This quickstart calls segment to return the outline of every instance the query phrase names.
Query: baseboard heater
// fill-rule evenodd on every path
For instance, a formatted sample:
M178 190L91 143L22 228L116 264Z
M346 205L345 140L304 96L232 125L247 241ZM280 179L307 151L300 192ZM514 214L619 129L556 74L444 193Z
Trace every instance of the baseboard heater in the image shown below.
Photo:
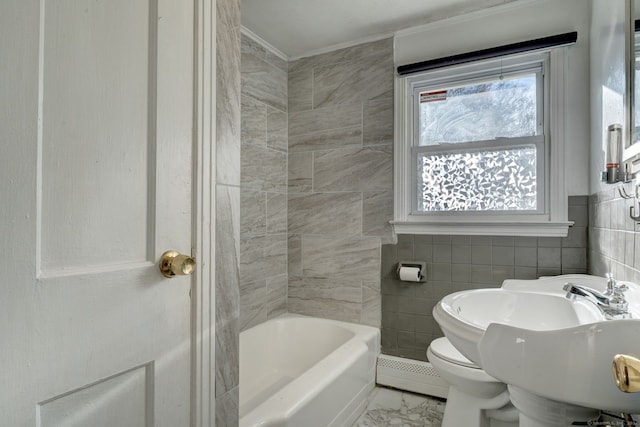
M376 380L377 384L422 394L444 398L446 398L448 393L448 385L437 373L430 363L416 360L380 354L377 360L377 376Z

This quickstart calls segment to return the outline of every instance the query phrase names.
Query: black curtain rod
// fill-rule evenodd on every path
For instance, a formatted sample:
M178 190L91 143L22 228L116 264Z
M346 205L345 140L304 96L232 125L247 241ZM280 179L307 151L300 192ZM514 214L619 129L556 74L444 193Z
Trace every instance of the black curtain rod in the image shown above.
M577 37L577 31L558 35L491 48L456 55L400 66L396 69L399 75L405 75L443 67L465 63L478 60L483 60L513 54L554 47L576 43Z

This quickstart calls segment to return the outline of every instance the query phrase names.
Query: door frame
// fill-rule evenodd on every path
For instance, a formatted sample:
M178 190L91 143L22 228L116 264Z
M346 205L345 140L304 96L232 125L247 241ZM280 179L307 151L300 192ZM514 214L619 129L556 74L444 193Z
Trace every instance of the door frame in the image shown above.
M216 153L215 147L216 119L216 0L194 0L194 63L193 184L193 204L192 208L193 222L193 243L192 254L198 260L191 295L191 427L207 427L215 425L215 267L215 223L216 216L215 205Z

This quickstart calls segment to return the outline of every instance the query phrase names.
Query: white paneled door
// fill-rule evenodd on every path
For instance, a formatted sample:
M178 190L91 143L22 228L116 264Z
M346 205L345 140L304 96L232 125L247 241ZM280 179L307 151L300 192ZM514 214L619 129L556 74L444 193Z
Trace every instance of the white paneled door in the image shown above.
M0 5L0 320L0 426L90 427L162 426L179 427L190 425L191 276L164 279L156 265L163 251L172 249L188 254L192 253L192 217L194 0L3 0Z

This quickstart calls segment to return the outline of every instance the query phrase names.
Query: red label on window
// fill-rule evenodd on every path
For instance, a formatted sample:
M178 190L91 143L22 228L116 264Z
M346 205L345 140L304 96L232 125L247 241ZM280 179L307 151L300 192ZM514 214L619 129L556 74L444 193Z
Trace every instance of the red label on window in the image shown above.
M447 96L447 90L442 90L444 91L424 92L420 93L420 98L419 102L422 103L441 101L442 101L446 100Z

